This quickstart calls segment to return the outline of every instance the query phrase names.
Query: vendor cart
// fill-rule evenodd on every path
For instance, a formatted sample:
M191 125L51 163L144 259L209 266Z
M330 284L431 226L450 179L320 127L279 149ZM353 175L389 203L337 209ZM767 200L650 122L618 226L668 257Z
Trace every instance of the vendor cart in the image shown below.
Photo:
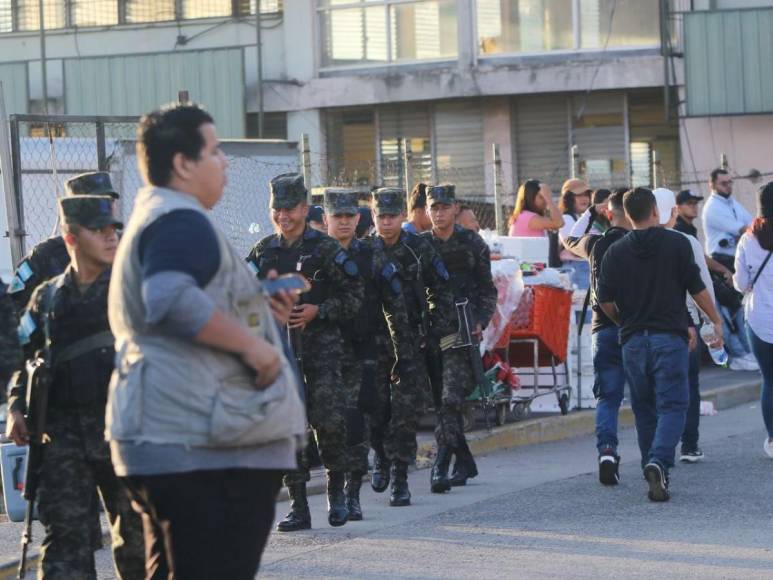
M569 410L572 390L568 362L568 342L572 293L563 289L544 285L526 285L518 306L511 318L507 330L496 345L503 354L503 358L514 368L518 369L517 374L522 377L532 376L533 386L513 391L510 403L512 413L515 418L524 418L530 414L532 401L543 396L555 396L562 414L566 415ZM544 377L548 377L549 381L540 381Z
M485 382L483 386L477 386L466 399L463 414L463 429L468 432L473 426L475 410L481 409L488 428L490 425L490 416L493 411L494 421L497 426L505 425L507 415L512 401L512 386L498 377L501 373L502 366L498 364L485 371Z

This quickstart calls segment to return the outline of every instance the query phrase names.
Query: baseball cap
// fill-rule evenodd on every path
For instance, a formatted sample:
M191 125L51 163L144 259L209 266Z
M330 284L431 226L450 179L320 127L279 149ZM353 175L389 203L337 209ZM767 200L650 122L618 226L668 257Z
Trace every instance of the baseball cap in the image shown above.
M309 209L306 220L308 222L314 222L323 223L323 215L324 211L322 207L318 205L309 206Z
M674 192L666 188L655 188L652 192L655 197L660 218L660 224L663 225L667 223L671 218L672 209L676 206L676 201Z
M699 196L692 194L690 190L682 190L676 197L676 204L681 205L690 201L700 201L704 199L704 196Z
M561 191L562 194L570 191L577 195L590 194L591 190L586 182L582 180L578 179L567 179L562 186Z

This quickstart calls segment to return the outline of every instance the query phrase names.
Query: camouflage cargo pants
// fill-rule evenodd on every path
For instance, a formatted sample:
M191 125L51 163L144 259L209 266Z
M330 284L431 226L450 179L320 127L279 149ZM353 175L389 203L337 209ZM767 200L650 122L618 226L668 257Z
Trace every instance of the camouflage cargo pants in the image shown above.
M321 461L328 471L347 471L349 467L349 456L347 442L345 413L347 397L346 393L342 388L342 373L343 343L337 330L328 329L324 331L317 329L305 330L303 336L303 370L307 387L307 397L306 401L308 421L319 450ZM299 457L299 469L285 475L283 483L287 486L310 481L308 453L304 450Z
M368 434L369 430L370 417L361 412L358 406L360 391L363 381L363 372L364 366L363 361L350 341L344 341L344 356L342 360L342 377L341 390L345 393L346 401L347 445L349 456L349 466L347 471L367 473L368 469L368 455L370 447Z
M378 410L374 415L371 436L374 448L382 444L386 456L392 461L399 461L411 464L416 460L417 446L416 437L419 421L426 407L429 396L429 391L426 367L418 342L413 350L415 357L410 369L406 370L397 385L391 383L391 372L395 361L391 344L387 338L379 341L377 368L377 392L379 397Z
M104 440L104 421L102 417L74 412L67 415L50 419L47 431L51 441L45 446L38 497L40 519L45 529L39 578L75 580L96 578L94 559L94 520L98 515L98 506L94 500L95 490L101 495L110 524L114 562L119 577L125 580L144 579L144 542L141 519L132 509L128 494L116 476L110 461L108 444Z
M474 389L474 382L473 373L469 359L468 348L444 350L442 355L443 361L443 378L442 403L437 413L438 419L435 431L435 435L438 445L446 445L457 448L464 440L462 417L463 406L466 398Z

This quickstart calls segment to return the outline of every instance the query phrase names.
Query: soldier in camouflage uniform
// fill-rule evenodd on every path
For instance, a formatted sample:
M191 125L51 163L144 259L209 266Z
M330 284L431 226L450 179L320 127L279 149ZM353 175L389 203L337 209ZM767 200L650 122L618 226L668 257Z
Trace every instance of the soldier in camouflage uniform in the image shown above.
M99 489L111 526L113 554L119 577L126 579L144 578L144 541L140 516L132 510L128 495L115 475L110 459L109 447L104 437L107 390L114 363L114 341L107 319L107 293L111 267L118 241L116 229L122 225L114 218L112 198L105 196L71 196L59 200L64 236L72 261L63 274L41 285L34 291L28 308L21 318L19 333L28 359L44 346L48 324L53 382L49 393L46 430L47 442L44 447L37 506L46 533L42 546L40 578L95 579L93 521L99 514L93 498ZM19 445L29 439L24 419L26 382L26 371L19 370L9 384L8 436Z
M454 299L458 303L468 300L472 317L470 322L473 331L478 337L489 322L496 308L497 292L492 279L489 248L478 234L454 224L458 208L453 185L427 187L427 202L433 226L432 230L421 235L430 241L442 258L449 272ZM438 412L438 421L435 432L438 449L438 455L432 471L432 492L441 493L449 490L451 486L464 485L468 478L477 476L477 468L466 441L462 425L462 409L464 401L474 388L475 384L468 346L455 348L451 345L444 345L442 355L443 368L442 377L442 403ZM456 458L453 477L448 479L448 469L452 453ZM459 326L447 329L454 333L458 332Z
M403 281L403 288L413 339L411 351L417 354L413 359L413 368L403 368L402 362L398 363L399 383L393 384L391 390L381 393L379 420L374 420L371 437L376 456L371 484L375 491L383 492L389 484L391 463L401 466L415 461L417 448L416 435L419 420L429 398L427 355L432 335L448 327L449 320L455 320L453 297L449 283L449 275L442 260L429 241L417 235L406 232L400 227L405 218L405 193L400 189L385 188L374 191L372 204L375 217L376 233L373 237L373 246L384 250L388 259L397 264ZM387 349L380 349L381 354L389 355L386 361L380 360L379 365L391 366L395 363Z
M31 252L20 261L9 285L8 293L12 295L18 313L22 312L26 307L34 289L42 283L63 273L70 260L63 238L59 235L43 241L34 246ZM108 195L117 200L119 196L112 185L109 173L105 172L89 172L74 177L65 183L65 195Z
M314 432L322 461L327 470L328 520L331 526L342 526L349 520L344 489L345 474L349 469L345 412L347 400L346 390L342 388L341 362L343 355L343 344L339 324L354 317L363 302L364 285L356 264L334 239L308 226L305 220L308 210L307 191L299 174L283 174L271 180L271 212L277 232L257 242L247 258L259 277L264 278L273 270L279 274L297 272L305 276L311 284L311 290L301 296L301 302L292 314L289 325L293 347L300 356L307 389L306 403L309 422ZM306 484L309 479L308 453L303 453L299 461L300 469L284 476L291 499L291 512L277 526L278 531L295 531L312 527L306 496Z
M17 325L17 317L12 298L7 292L7 287L0 278L0 384L4 387L10 378L13 371L17 369L22 361L22 353L18 338Z
M326 189L324 196L325 216L329 235L338 240L356 263L365 283L365 301L355 317L341 326L344 341L343 384L349 394L347 414L352 464L347 479L347 502L350 520L362 520L362 513L359 496L362 479L367 472L369 446L364 414L371 415L384 408L377 405L377 393L389 392L394 365L377 365L378 359L391 361L396 357L403 369L412 369L413 334L408 318L398 267L387 259L383 250L374 247L372 239L357 240L356 235L362 215L357 206L359 197L354 190ZM410 504L407 476L408 463L396 461L392 466L392 491L389 505L402 506ZM411 377L405 376L399 380L407 385Z

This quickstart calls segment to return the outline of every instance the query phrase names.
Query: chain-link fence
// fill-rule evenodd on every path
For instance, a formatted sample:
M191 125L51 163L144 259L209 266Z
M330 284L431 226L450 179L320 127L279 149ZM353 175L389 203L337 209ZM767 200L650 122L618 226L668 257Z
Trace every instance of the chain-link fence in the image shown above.
M10 117L16 214L9 217L9 231L20 237L13 257L16 262L37 243L58 232L57 198L64 195L64 183L73 176L88 171L102 170L110 172L113 184L120 193L119 212L124 220L128 219L137 192L142 186L135 150L136 117L70 117L16 115ZM213 218L238 250L245 255L257 240L272 230L268 210L268 181L279 173L298 171L298 153L295 143L241 140L226 141L221 145L229 161L228 182L223 198L213 211Z

